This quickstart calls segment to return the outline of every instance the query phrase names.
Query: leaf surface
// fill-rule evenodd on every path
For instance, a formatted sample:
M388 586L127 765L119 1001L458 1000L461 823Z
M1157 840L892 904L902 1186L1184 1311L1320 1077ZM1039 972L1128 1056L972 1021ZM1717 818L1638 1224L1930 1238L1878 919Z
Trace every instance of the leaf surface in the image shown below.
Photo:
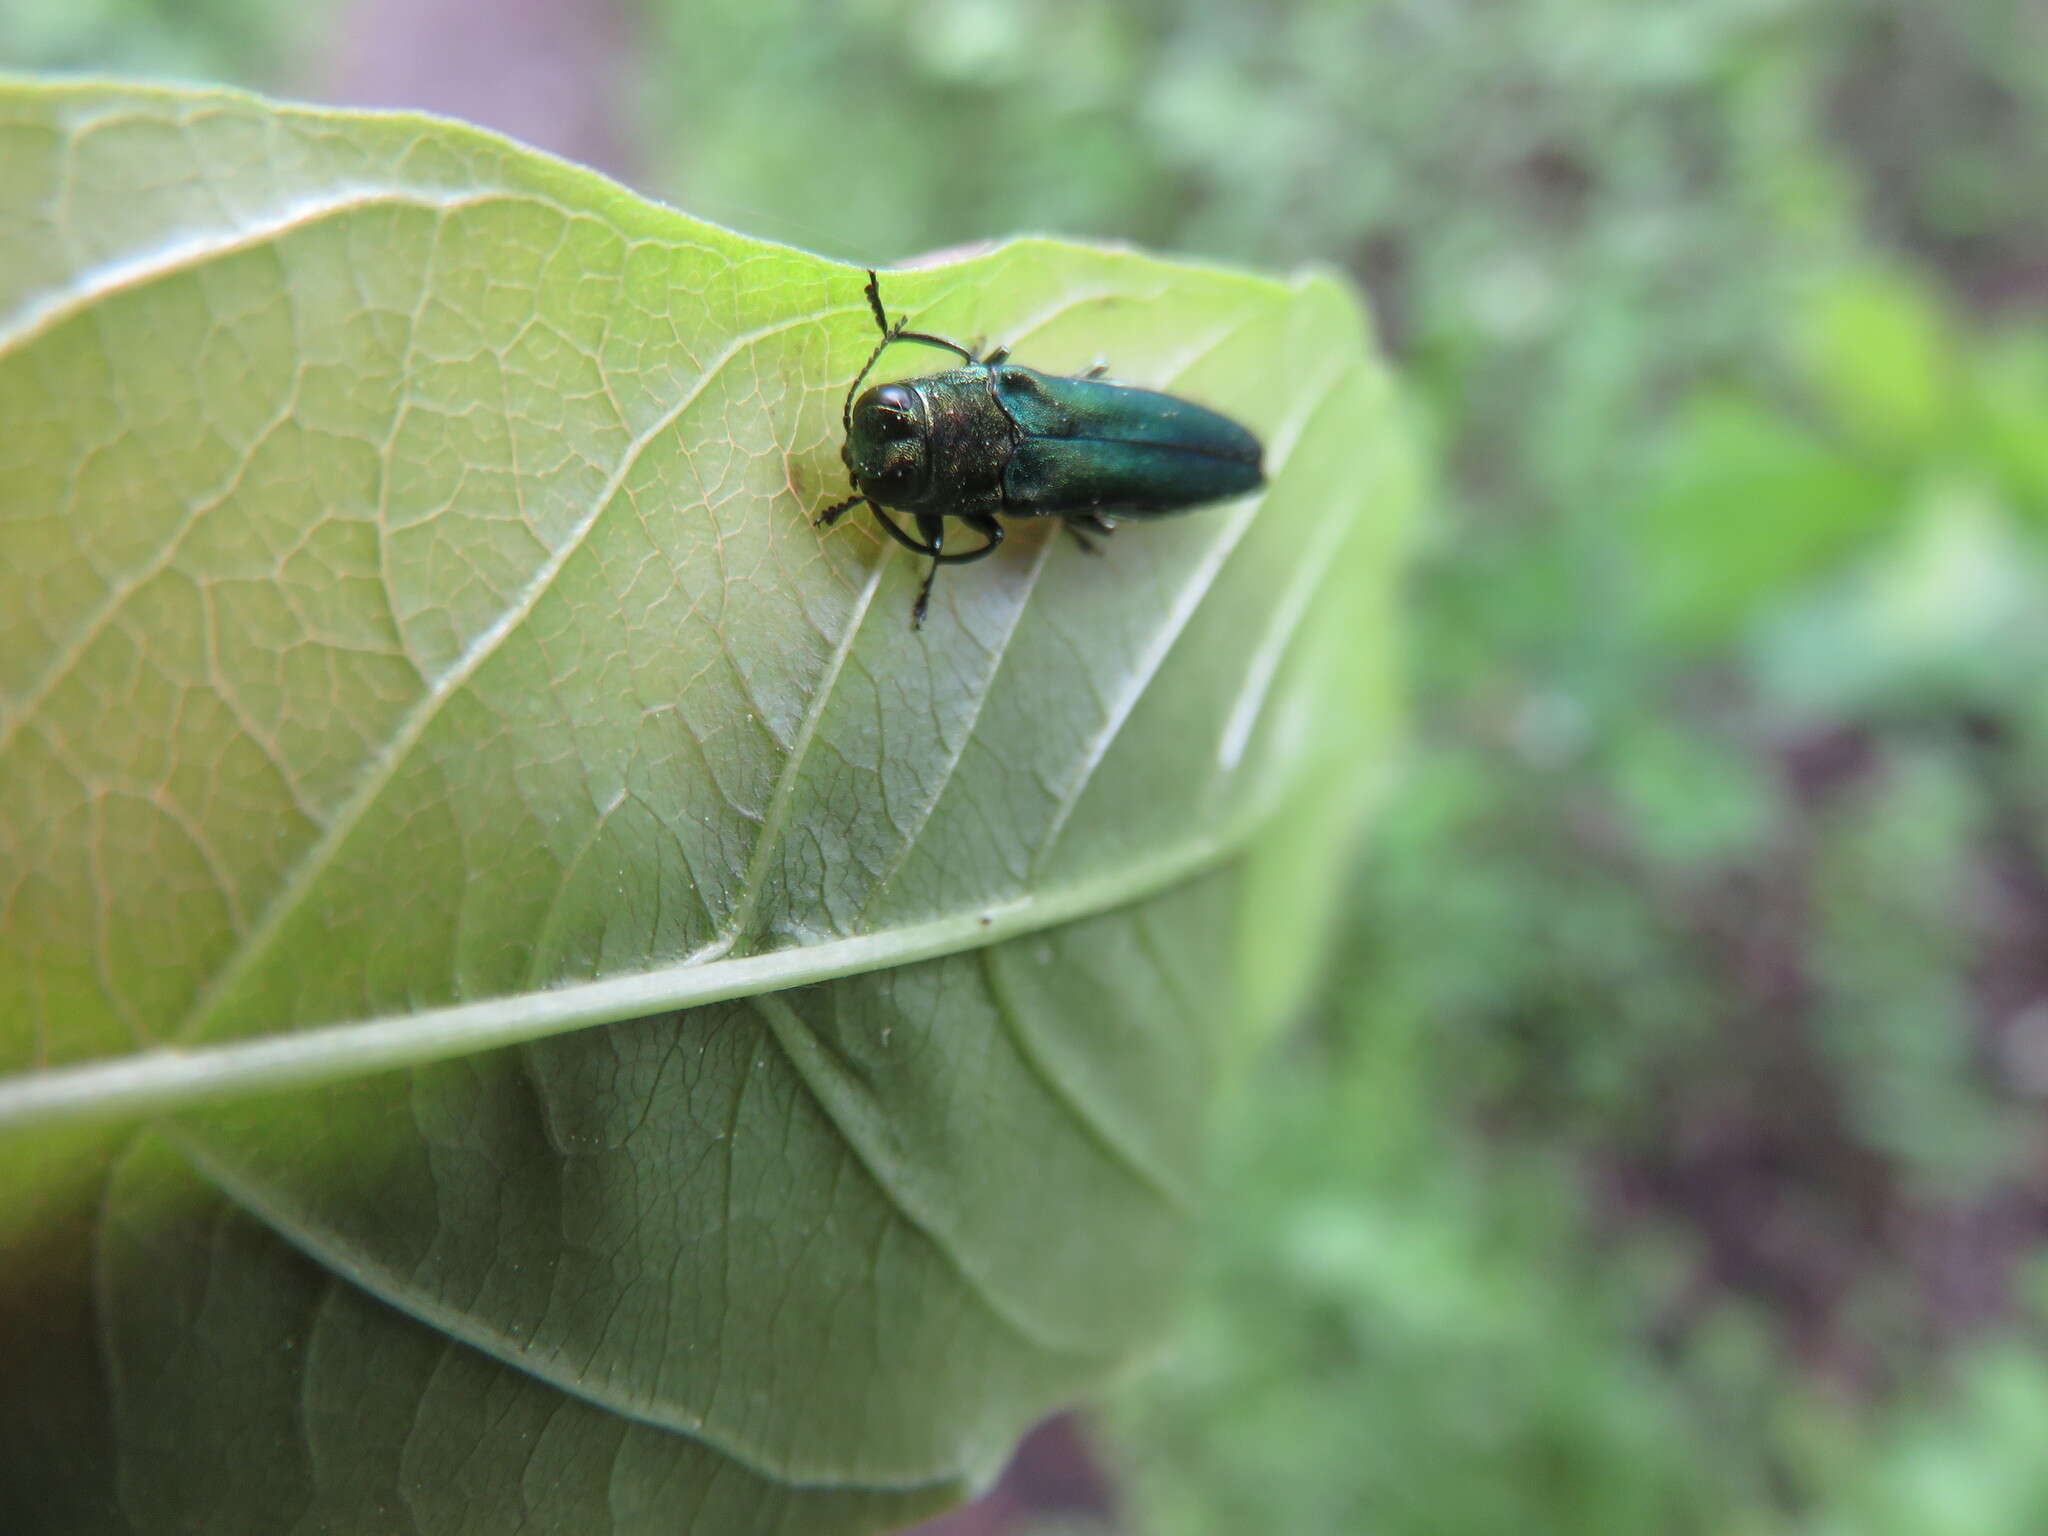
M1283 891L1344 835L1262 844L1260 829L1325 797L1342 822L1387 746L1385 649L1386 589L1408 488L1401 439L1351 299L1327 278L1287 283L1038 240L882 280L889 309L1057 372L1111 358L1117 376L1228 410L1263 436L1272 484L1264 495L1121 532L1100 558L1025 522L996 559L942 573L925 630L907 626L920 563L853 521L821 534L809 514L842 494L839 407L875 336L856 271L689 220L593 176L454 123L280 107L239 96L16 82L0 87L0 916L0 1341L29 1363L0 1392L0 1522L5 1529L866 1530L913 1517L985 1476L1022 1423L1100 1380L1156 1335L1196 1196L1200 1109L1235 1002L1243 890ZM930 353L898 346L881 373L930 371Z

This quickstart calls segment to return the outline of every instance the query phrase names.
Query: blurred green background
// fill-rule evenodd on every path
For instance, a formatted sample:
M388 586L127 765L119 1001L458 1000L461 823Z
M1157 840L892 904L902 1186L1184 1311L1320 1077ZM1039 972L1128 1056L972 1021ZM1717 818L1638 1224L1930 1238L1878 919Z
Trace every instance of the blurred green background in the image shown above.
M2034 1536L2048 1528L2048 272L2048 5L2034 0L1152 0L852 0L830 9L784 0L334 0L288 8L237 0L6 0L0 65L160 74L465 115L602 166L698 215L864 261L1029 229L1114 238L1263 265L1335 262L1367 286L1434 446L1438 480L1413 599L1414 754L1358 873L1327 998L1225 1107L1207 1252L1182 1343L1077 1434L1060 1429L952 1533L1239 1533Z

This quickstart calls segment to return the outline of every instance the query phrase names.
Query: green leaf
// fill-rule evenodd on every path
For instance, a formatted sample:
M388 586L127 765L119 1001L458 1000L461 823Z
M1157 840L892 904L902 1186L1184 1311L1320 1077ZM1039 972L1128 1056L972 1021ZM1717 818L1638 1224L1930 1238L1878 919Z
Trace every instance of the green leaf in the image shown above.
M839 407L875 336L856 271L686 219L586 173L449 122L280 107L235 95L0 82L0 1246L0 1530L859 1531L906 1521L984 1479L1023 1424L1121 1369L1159 1333L1196 1205L1202 1107L1225 1034L1298 996L1308 946L1275 963L1242 893L1310 889L1390 749L1389 583L1413 476L1353 300L1328 277L1284 282L1042 240L882 279L890 310L1061 371L1093 362L1239 415L1269 446L1263 496L1124 531L1099 559L1024 523L996 559L943 573L923 632L907 624L919 563L853 521L821 534L809 514L843 492ZM1267 963L1240 994L1237 932ZM884 371L931 368L906 345Z
M2014 327L1994 332L1970 355L1971 383L1966 438L1969 459L1988 467L2018 510L2037 522L2048 521L2048 333L2037 327Z
M1909 462L1939 449L1955 413L1962 383L1948 320L1936 295L1910 271L1874 264L1833 279L1812 297L1796 330L1806 372L1819 396L1841 423L1884 460Z
M1938 478L1917 489L1905 521L1871 552L1781 614L1756 636L1753 670L1765 698L1795 717L1831 718L2018 711L2033 699L2035 679L2010 659L2048 651L2048 572L2011 509L1982 482L1968 478Z
M1717 644L1898 517L1905 495L1897 480L1744 396L1702 395L1677 418L1660 481L1652 488L1632 535L1642 555L1642 600L1656 631L1673 643L1694 648Z

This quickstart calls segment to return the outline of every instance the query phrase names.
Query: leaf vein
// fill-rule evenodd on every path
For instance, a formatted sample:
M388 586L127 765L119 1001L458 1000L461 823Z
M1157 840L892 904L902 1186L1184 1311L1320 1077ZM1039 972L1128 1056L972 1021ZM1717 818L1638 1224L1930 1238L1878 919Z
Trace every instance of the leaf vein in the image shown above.
M201 1030L259 958L290 915L307 896L335 853L388 785L441 710L528 617L616 499L624 480L649 446L688 412L733 358L770 337L811 322L815 316L783 319L733 338L711 361L696 383L628 445L584 516L541 564L497 620L479 632L406 715L383 750L371 758L361 782L320 837L302 857L245 940L191 1006L172 1033L181 1039Z

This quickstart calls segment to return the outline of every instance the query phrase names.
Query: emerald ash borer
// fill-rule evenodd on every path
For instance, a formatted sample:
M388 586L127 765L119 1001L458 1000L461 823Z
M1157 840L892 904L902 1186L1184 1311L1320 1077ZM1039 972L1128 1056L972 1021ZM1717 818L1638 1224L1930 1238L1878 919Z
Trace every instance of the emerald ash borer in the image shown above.
M883 530L899 544L932 560L912 610L912 627L921 627L938 566L984 559L1004 541L1000 517L1056 517L1090 553L1088 533L1109 534L1116 518L1153 518L1244 494L1262 486L1261 444L1246 428L1218 413L1173 395L1109 381L1103 364L1078 377L1048 374L1009 361L1006 347L980 357L954 340L907 329L908 317L889 322L871 269L864 292L882 337L848 390L842 414L845 435L841 453L855 493L817 514L816 525L829 527L854 506L865 503ZM943 372L883 384L855 396L886 348L902 341L951 351L962 364ZM972 550L945 550L948 517L957 518L984 541ZM919 536L913 538L891 517L891 510L912 516Z

